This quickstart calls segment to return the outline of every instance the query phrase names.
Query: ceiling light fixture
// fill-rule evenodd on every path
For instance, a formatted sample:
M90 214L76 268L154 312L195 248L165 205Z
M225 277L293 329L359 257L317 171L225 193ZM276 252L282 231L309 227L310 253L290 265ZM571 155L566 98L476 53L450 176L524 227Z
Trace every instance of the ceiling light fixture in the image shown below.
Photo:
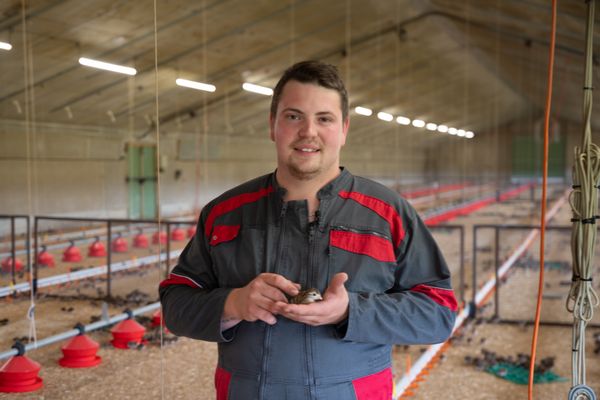
M457 132L457 136L462 137L464 137L466 133L465 130L461 129L458 129Z
M403 116L399 116L396 118L396 122L401 125L408 125L411 123L411 119L408 118Z
M120 73L128 75L136 75L137 72L135 68L127 67L119 65L95 60L83 57L79 58L79 63L85 66L91 67L104 70Z
M377 117L381 120L388 122L393 121L394 117L390 114L385 112L378 112Z
M373 112L371 109L359 106L356 106L354 110L357 114L365 116L371 116Z
M12 45L11 44L6 42L1 42L0 40L0 49L9 51L10 50L12 49Z
M465 133L465 137L468 139L470 139L474 137L474 132L470 131L468 131Z
M426 129L430 131L436 131L437 129L437 124L433 123L427 123L426 125Z
M215 92L216 88L214 85L189 80L181 78L177 78L175 83L179 86L190 88L203 91L211 92Z
M448 130L448 134L452 135L456 135L457 133L457 129L453 127L450 127Z
M270 96L273 94L273 90L270 88L250 83L243 83L242 88L246 91L247 91L263 95Z
M424 121L422 120L416 119L412 121L412 125L415 127L419 128L423 128L426 125Z
M438 125L437 130L439 131L437 132L443 133L447 133L449 128L447 127L449 126L443 125Z

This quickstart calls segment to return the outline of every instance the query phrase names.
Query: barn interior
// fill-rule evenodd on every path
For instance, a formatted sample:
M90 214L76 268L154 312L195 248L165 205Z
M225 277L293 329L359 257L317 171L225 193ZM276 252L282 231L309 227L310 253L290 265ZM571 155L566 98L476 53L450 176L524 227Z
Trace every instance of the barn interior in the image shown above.
M593 141L600 122L597 104L592 103L586 126L584 96L586 64L594 87L600 62L596 51L600 30L592 14L592 53L586 58L586 29L589 1L559 1L553 31L551 2L539 0L252 0L88 0L4 0L0 5L0 253L3 262L0 287L0 364L13 357L15 341L27 347L26 355L39 361L44 385L27 394L3 393L0 383L0 399L40 395L50 398L214 398L215 344L174 338L153 320L158 286L191 236L202 207L227 189L276 169L275 147L269 136L270 91L288 66L302 60L321 60L337 66L349 90L350 129L340 162L354 174L376 180L406 197L430 226L450 266L462 310L472 306L469 318L446 347L400 346L393 351L397 399L456 398L523 398L527 387L484 372L473 358L493 354L529 354L539 272L539 223L548 216L546 293L538 358L554 358L554 372L562 378L535 387L543 399L565 398L571 386L571 316L565 307L571 276L571 210L569 197L573 182L574 150L589 125ZM66 339L32 350L36 342L98 321L107 323L89 334L101 344L94 368L68 369L56 364ZM135 313L154 335L125 352L111 346L110 329L140 307L151 307ZM587 384L600 391L600 329L596 317L589 322ZM122 67L120 72L90 66L90 59ZM432 350L424 372L411 369ZM43 252L54 257L53 267L40 261ZM493 279L491 292L480 293L488 279ZM515 267L509 272L500 269L508 259ZM541 214L544 199L551 215ZM544 162L544 144L548 148L547 166Z

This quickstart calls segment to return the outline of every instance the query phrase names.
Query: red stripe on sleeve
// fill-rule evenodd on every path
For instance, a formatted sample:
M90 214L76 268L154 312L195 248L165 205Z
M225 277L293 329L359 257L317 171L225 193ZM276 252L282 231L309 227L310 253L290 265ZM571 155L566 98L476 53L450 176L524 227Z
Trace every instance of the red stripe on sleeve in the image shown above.
M389 223L394 243L396 247L404 240L405 233L403 229L401 217L393 207L379 199L357 192L340 191L339 196L346 199L351 199L375 212L383 218Z
M220 216L236 209L246 204L254 202L269 194L274 191L273 186L266 187L255 192L245 193L235 196L215 205L211 210L207 218L205 226L205 236L210 236L215 219Z
M173 274L171 273L168 278L162 281L159 286L164 287L172 285L185 285L196 288L202 288L202 286L194 281L190 278L180 275Z
M458 305L452 289L446 289L429 286L423 284L419 284L409 290L424 294L440 305L447 307L454 312L458 309Z

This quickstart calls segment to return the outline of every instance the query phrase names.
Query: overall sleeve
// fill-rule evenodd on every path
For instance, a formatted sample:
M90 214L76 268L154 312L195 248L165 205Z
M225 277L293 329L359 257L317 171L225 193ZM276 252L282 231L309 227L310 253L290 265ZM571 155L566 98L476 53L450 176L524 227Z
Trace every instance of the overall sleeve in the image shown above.
M438 247L429 231L412 207L406 204L404 210L405 237L398 247L398 255L394 287L384 293L349 293L349 313L347 321L337 326L337 330L342 340L387 344L430 344L444 342L452 332L456 315L457 304L451 285L448 267Z
M223 312L225 301L232 288L220 288L210 255L209 246L204 229L206 218L206 207L201 214L196 233L181 253L177 264L166 279L160 283L159 290L165 324L170 331L179 336L183 336L207 341L220 342L231 341L235 328L221 332L221 317Z

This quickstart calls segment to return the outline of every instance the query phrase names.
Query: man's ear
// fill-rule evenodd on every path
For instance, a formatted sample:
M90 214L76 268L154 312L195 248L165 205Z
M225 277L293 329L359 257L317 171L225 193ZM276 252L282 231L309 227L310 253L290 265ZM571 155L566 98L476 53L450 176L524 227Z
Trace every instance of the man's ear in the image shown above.
M343 137L342 146L345 145L346 140L348 131L349 131L350 118L348 116L345 121L343 123L342 129L342 133Z
M274 135L274 131L275 117L270 112L269 117L269 121L270 135L270 139L273 141L275 141Z

